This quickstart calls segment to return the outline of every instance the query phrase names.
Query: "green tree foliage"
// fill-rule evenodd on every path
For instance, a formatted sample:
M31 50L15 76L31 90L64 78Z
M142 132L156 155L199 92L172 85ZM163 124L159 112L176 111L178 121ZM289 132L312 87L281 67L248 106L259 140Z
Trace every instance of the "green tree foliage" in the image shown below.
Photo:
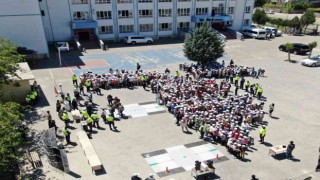
M301 24L301 26L305 28L305 30L307 29L308 25L314 24L316 21L316 17L314 11L313 11L309 9L301 16L300 20Z
M317 42L315 41L308 44L308 45L310 49L309 56L310 57L312 53L312 50L317 47Z
M189 60L198 62L202 64L206 63L211 62L216 59L223 56L224 50L224 44L218 32L210 29L206 21L204 21L202 25L191 32L191 36L186 39L184 44L184 48L183 50L185 55Z
M266 3L270 2L270 0L256 0L254 6L257 7L263 7Z
M292 2L288 2L287 4L286 2L285 11L287 14L291 14L293 12L294 8L294 7Z
M311 5L310 3L303 1L293 1L295 2L291 2L292 6L294 10L307 10Z
M0 106L0 174L4 174L9 171L12 171L16 164L18 156L18 151L20 147L24 144L24 141L21 135L22 135L23 131L19 128L19 124L21 123L22 115L19 110L19 104L13 102L9 102L7 103L1 103Z
M300 21L298 16L296 16L290 21L290 25L288 25L294 28L299 29L300 29L301 25Z
M254 13L252 18L253 22L254 22L261 25L265 25L266 23L269 19L266 13L262 8L262 10L260 9L256 9Z
M288 60L291 61L290 56L290 55L293 50L293 44L291 43L286 43L285 46L285 48L288 53Z
M0 85L9 81L11 76L18 76L14 73L17 71L18 67L17 63L21 62L24 60L24 56L17 53L17 49L16 45L12 42L1 37L0 38Z

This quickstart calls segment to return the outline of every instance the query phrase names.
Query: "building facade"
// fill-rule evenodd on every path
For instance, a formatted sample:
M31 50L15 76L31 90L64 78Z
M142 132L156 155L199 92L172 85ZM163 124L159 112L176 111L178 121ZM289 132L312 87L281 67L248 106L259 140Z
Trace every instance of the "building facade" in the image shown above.
M19 46L28 47L26 48L31 49L37 51L39 57L44 56L44 55L49 56L46 36L44 29L42 18L40 11L38 0L1 0L0 11L0 36L12 41Z
M254 0L39 0L40 8L47 40L52 41L70 40L74 37L80 40L91 40L97 38L105 40L118 40L130 35L140 35L151 36L155 38L166 36L174 36L178 34L180 29L185 29L194 28L205 20L207 20L213 28L218 29L229 27L235 30L241 30L245 27L250 25L254 6Z

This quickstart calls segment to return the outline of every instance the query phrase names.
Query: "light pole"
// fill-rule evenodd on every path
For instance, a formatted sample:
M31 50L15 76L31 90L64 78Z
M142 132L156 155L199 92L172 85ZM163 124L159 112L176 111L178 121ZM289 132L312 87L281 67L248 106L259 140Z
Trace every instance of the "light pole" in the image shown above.
M58 51L59 59L60 66L62 66L61 55L61 47L58 47Z

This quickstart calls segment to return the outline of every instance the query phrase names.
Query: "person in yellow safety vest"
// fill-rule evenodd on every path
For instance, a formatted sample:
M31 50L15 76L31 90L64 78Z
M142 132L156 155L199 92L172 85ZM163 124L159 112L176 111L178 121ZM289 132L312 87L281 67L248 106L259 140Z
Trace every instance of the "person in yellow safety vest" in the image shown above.
M70 135L71 133L67 128L66 126L63 132L64 135L66 139L67 143L67 144L71 143L70 139Z
M248 81L246 81L245 86L245 91L248 92L248 88L250 87L250 82Z
M87 89L87 93L90 91L91 83L90 79L89 81L88 79L85 83L85 85Z
M35 105L36 101L35 95L32 93L28 96L30 97L30 101L32 106Z
M93 121L93 126L99 128L100 128L99 123L99 115L98 117L97 112L94 112L91 116L91 117Z
M62 119L65 123L65 124L67 128L70 118L69 120L69 116L66 110L63 112Z
M78 85L77 81L77 77L74 73L72 76L72 80L73 84Z
M82 112L82 117L83 119L87 119L89 116L86 110L85 110L83 111Z
M255 86L255 90L254 95L258 94L257 93L258 88L260 87L259 83L256 83Z
M35 104L38 100L38 94L36 90L35 90L31 93L34 95L35 99Z
M91 117L88 117L86 120L88 127L89 125L90 131L91 133L92 131L93 121Z
M31 95L27 95L26 98L26 103L29 105L31 101L30 96Z
M266 135L266 126L265 128L264 124L260 130L260 142L263 143L264 143L264 139Z
M235 86L238 86L238 83L240 79L240 76L237 74L235 78Z
M175 76L180 77L180 73L177 69L176 74L177 75Z
M112 130L111 125L113 126L113 127L115 131L117 127L116 127L114 123L114 119L110 114L109 116L108 114L107 119L109 126L110 130Z
M260 86L257 91L258 98L260 101L263 91L262 87Z
M200 124L202 125L199 127L200 137L200 139L203 139L204 137L205 132L205 128L204 124Z
M144 90L145 90L146 86L146 82L147 78L146 75L142 75L141 78L142 85Z

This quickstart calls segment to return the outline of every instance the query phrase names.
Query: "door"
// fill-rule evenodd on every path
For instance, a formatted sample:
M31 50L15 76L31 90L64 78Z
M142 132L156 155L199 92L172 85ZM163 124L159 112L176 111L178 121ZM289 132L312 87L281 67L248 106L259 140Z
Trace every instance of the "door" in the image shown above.
M78 32L79 41L89 41L90 39L90 33L86 31L84 32Z

